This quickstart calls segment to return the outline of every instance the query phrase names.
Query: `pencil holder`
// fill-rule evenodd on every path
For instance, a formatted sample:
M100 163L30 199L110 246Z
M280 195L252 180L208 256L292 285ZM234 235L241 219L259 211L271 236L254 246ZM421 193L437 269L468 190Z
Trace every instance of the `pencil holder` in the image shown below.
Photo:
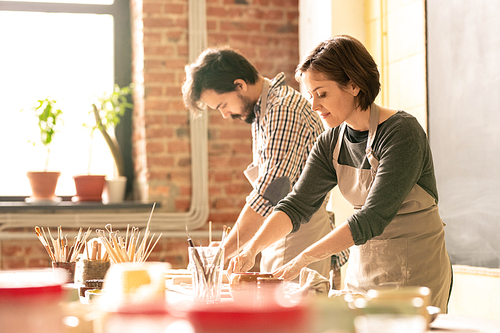
M66 270L68 274L68 278L67 283L74 283L75 276L75 272L76 262L54 262L53 260L52 265L53 269L57 268L61 268Z
M78 261L76 265L75 279L75 283L80 284L84 284L88 280L103 280L107 271L110 267L110 261L94 260L89 260L83 259Z

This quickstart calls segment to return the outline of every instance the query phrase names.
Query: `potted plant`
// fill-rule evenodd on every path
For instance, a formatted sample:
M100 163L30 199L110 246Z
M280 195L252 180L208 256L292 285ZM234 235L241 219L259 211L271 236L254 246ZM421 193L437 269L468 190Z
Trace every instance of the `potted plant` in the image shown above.
M109 94L105 94L99 98L97 102L92 104L92 113L95 120L95 125L91 126L91 136L96 129L101 133L111 152L115 166L115 173L114 177L105 180L104 195L105 201L109 203L114 202L120 202L124 199L127 177L126 179L125 165L122 153L114 132L115 128L119 123L126 110L132 108L132 104L128 102L128 97L131 92L131 85L121 88L115 84L113 92Z
M58 126L61 122L62 111L54 105L58 102L48 97L42 100L38 100L32 108L38 121L38 126L40 133L40 141L46 149L46 157L44 169L43 171L31 171L27 173L32 191L32 195L28 201L56 201L55 191L60 173L59 171L48 171L50 152L50 147ZM35 141L30 141L34 145L35 145Z

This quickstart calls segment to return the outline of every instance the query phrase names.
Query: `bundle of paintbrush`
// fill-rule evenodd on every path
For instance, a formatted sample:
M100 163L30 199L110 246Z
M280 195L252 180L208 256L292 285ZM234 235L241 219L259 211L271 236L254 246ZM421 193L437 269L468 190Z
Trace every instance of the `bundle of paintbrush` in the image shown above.
M139 228L133 227L130 229L128 224L125 237L119 235L119 231L113 231L111 224L106 225L105 228L108 233L108 237L106 237L104 230L96 230L99 237L113 263L130 262L145 262L153 250L162 235L161 232L154 242L155 234L150 237L150 224L155 205L154 203L152 209L142 240L141 239Z
M57 232L57 236L55 239L51 233L50 228L47 227L49 237L48 238L43 227L35 226L35 232L40 241L45 248L49 256L53 262L75 262L78 255L80 253L84 250L87 239L91 232L90 227L86 232L82 232L82 228L79 229L78 235L74 237L73 243L70 247L68 240L67 235L63 236L62 226L58 227Z
M83 285L89 280L103 280L110 266L110 259L109 254L105 250L98 238L93 238L87 242L86 250L85 250L81 259L77 261L75 272L75 283Z

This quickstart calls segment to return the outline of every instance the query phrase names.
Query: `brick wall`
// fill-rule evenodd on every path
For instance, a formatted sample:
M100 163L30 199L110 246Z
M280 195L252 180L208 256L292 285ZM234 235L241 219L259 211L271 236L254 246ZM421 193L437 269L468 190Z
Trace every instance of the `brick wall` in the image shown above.
M173 211L185 211L189 209L191 188L190 179L191 173L189 131L189 115L182 103L181 86L184 79L184 67L188 61L188 0L143 0L142 5L143 38L134 38L134 80L145 85L137 88L144 91L143 101L136 101L134 137L136 168L142 195L162 203L163 208ZM233 0L207 0L208 45L227 44L237 49L251 61L263 75L272 77L283 70L287 75L290 83L297 86L292 76L298 61L298 0L251 1ZM250 125L222 119L218 112L211 110L209 114L209 179L212 221L233 222L244 202L244 197L251 188L241 172L251 160ZM140 8L134 8L134 18L140 20Z
M133 80L136 85L133 121L133 155L137 179L136 196L147 200L160 202L163 210L183 212L189 209L191 197L191 168L189 130L189 115L182 103L181 86L184 79L184 67L188 61L188 0L131 0L133 28ZM227 44L237 49L252 62L263 75L271 78L280 72L285 72L288 84L298 89L298 85L293 78L293 73L298 62L298 0L207 0L208 45ZM232 120L224 120L218 112L211 110L209 114L208 134L210 219L214 224L214 229L221 229L223 224L232 225L237 217L251 188L242 172L252 160L250 125ZM24 267L49 267L50 262L40 242L36 240L1 241L2 269L10 269ZM187 248L185 239L163 237L149 259L171 262L174 267L186 267Z
M184 67L188 62L188 0L132 0L135 27L143 25L143 32L134 36L134 80L144 92L144 96L135 95L143 100L136 101L134 120L135 130L134 135L136 170L139 183L137 187L142 196L162 203L162 209L181 212L189 209L191 197L191 177L189 129L189 115L182 102L181 87L184 80ZM298 62L298 0L207 0L207 16L208 46L226 44L238 50L254 64L261 74L271 78L280 72L285 72L289 85L299 88L292 75ZM209 181L210 219L214 224L214 229L221 229L223 224L233 225L251 188L242 172L252 160L250 125L237 121L223 119L218 111L210 110L208 127ZM162 246L152 255L152 259L165 260L180 266L185 265L186 240L167 239Z

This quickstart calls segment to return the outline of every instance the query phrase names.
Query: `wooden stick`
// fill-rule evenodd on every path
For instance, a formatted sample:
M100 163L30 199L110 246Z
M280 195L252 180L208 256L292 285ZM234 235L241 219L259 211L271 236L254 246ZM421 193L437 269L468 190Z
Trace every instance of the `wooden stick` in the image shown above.
M149 256L152 252L159 240L162 235L162 234L161 232L157 239L153 246L152 246L147 254L144 259L145 262Z
M128 250L128 256L133 263L134 260L135 251L136 241L136 236L132 236L131 239L131 241Z
M129 224L127 224L127 228L125 242L125 248L127 249L128 244L129 230Z
M92 246L92 250L91 259L89 260L95 261L97 257L97 242L98 244L97 240L94 240Z
M151 244L154 239L155 233L153 233L153 234L148 245L145 249L145 250L146 255L149 251ZM141 262L142 260L144 258L141 258ZM145 261L144 259L143 261Z
M209 246L212 242L212 221L209 221Z
M146 229L144 234L143 239L140 245L138 250L139 258L143 257L147 240L149 236L149 228L151 220L156 203L154 201L147 224Z
M237 251L238 261L239 259L239 252L240 254L239 245L239 225L238 223L236 227L237 239Z
M96 254L97 260L102 260L101 256L102 257L101 249L102 251L102 246L100 242L98 242L97 247L97 256Z

